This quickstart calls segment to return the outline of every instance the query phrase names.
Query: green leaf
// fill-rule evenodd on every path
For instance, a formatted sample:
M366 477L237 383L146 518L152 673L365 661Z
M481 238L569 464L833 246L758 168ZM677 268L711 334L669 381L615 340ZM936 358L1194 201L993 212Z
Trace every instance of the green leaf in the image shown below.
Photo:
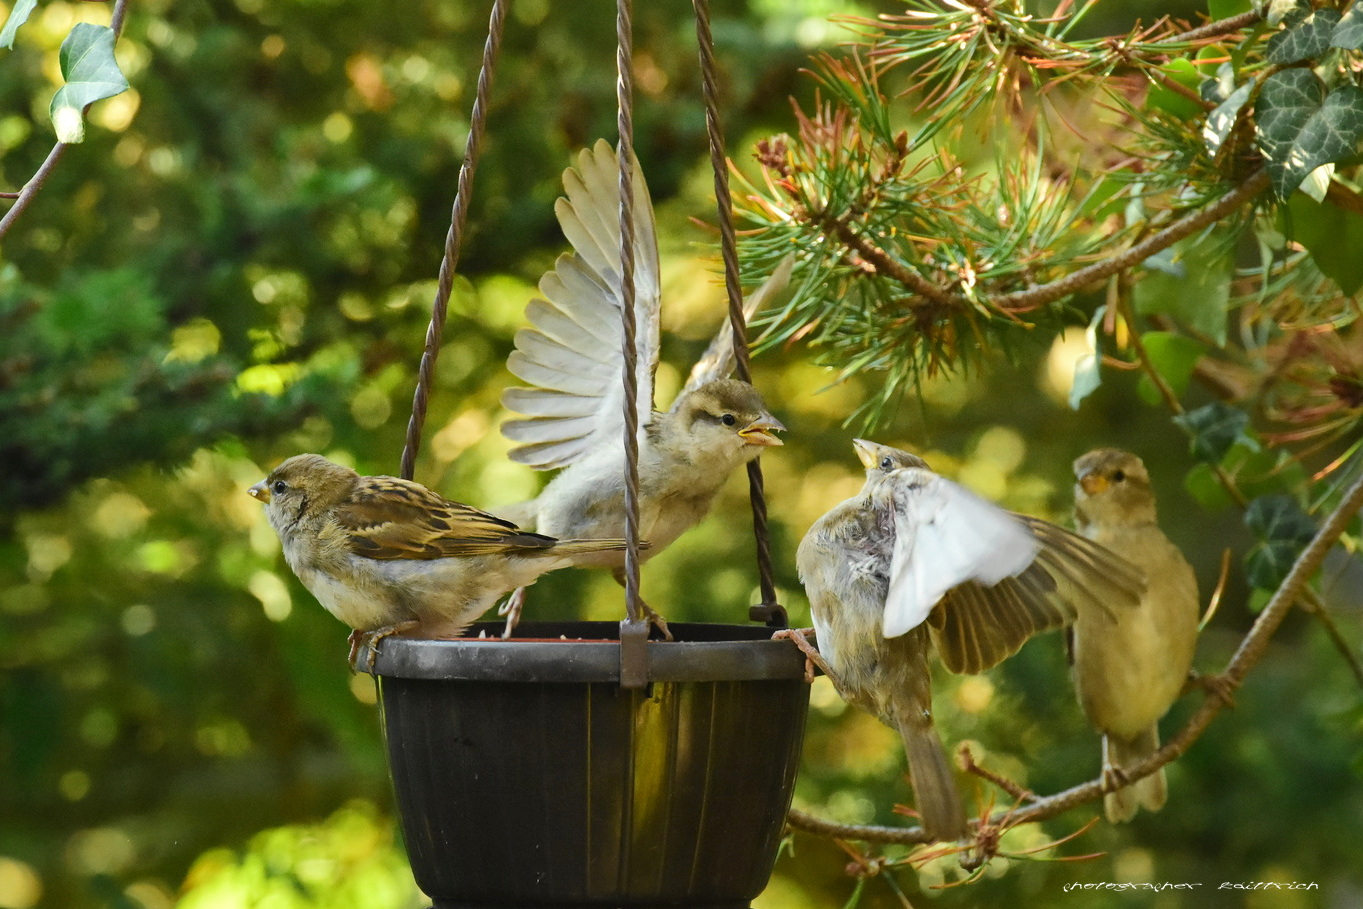
M1341 19L1340 13L1335 9L1318 9L1299 20L1291 22L1286 28L1271 37L1267 46L1267 58L1270 63L1285 65L1305 60L1318 58L1330 48L1332 37Z
M1234 264L1227 244L1220 243L1217 236L1211 235L1196 241L1182 241L1158 257L1152 257L1143 263L1150 271L1134 287L1133 298L1137 312L1143 315L1169 314L1186 327L1210 338L1217 344L1225 343L1227 328L1226 314L1230 296L1230 287Z
M1351 50L1357 50L1363 47L1363 6L1355 1L1343 16L1338 25L1335 29L1330 42L1331 46Z
M1350 296L1363 287L1363 256L1358 255L1363 246L1363 215L1334 205L1320 203L1302 194L1294 194L1282 211L1281 221L1284 234L1305 247L1321 272L1334 281L1346 296Z
M1160 82L1152 82L1146 97L1146 109L1157 109L1184 120L1192 119L1200 115L1203 109L1196 101L1168 87ZM1195 94L1204 77L1191 60L1178 58L1161 67L1164 74L1172 81L1185 87Z
M81 22L75 26L62 44L60 51L60 68L66 83L54 96L50 106L50 114L60 142L77 143L84 139L84 110L92 103L119 94L128 88L128 82L119 69L114 56L114 34L111 28Z
M18 28L25 23L36 6L37 0L16 0L0 32L0 46L12 48Z
M1273 589L1280 585L1301 551L1317 532L1316 524L1293 497L1285 495L1270 495L1254 499L1246 510L1245 523L1261 542L1246 554L1246 569L1249 582L1256 588Z
M1101 356L1097 327L1105 316L1108 307L1104 305L1098 307L1087 329L1086 337L1090 351L1079 358L1075 363L1073 379L1068 400L1071 409L1077 410L1084 399L1100 386L1101 382L1100 366Z
M1211 155L1215 156L1233 128L1241 111L1252 93L1252 83L1245 83L1233 91L1213 110L1207 114L1207 119L1202 131L1203 138Z
M1214 402L1198 409L1176 417L1174 421L1192 435L1191 447L1192 454L1200 460L1209 464L1219 464L1236 442L1242 438L1250 420L1244 411L1221 402Z
M1217 477L1211 465L1204 463L1197 463L1184 478L1184 488L1202 508L1209 510L1219 510L1231 505L1233 501L1230 495Z
M1265 19L1271 25L1277 25L1295 14L1309 12L1311 6L1304 0L1269 0L1266 10Z
M1208 8L1212 20L1215 21L1228 18L1250 11L1252 7L1251 0L1209 0Z
M1328 94L1322 81L1308 69L1294 68L1276 73L1265 80L1256 106L1257 144L1267 159L1275 189L1280 198L1286 199L1312 170L1324 164L1338 161L1352 152L1363 135L1363 89L1350 85L1341 86Z
M1195 340L1179 334L1167 332L1148 332L1142 335L1142 342L1152 366L1179 398L1186 390L1196 364L1204 352L1204 346ZM1143 399L1152 404L1160 404L1160 396L1148 377L1142 376L1138 389Z

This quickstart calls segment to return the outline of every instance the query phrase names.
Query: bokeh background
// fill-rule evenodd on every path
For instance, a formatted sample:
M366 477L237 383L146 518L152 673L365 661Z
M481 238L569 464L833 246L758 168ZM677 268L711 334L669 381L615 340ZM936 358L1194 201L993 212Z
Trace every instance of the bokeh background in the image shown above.
M422 907L396 835L372 680L347 669L345 631L294 581L248 487L286 455L317 450L371 473L396 473L487 21L485 4L151 0L133 5L117 56L134 89L92 109L92 126L3 244L0 296L0 908ZM933 890L960 875L949 862L858 881L838 844L801 834L791 839L759 908L920 905L1349 907L1363 905L1363 717L1357 683L1317 625L1294 615L1229 711L1170 771L1170 805L1119 829L1102 823L1053 855L995 863L982 883ZM417 479L456 499L486 507L530 497L544 478L507 460L498 394L514 381L503 365L537 279L563 247L551 210L571 154L615 130L613 6L521 0L512 7ZM1250 545L1238 513L1201 510L1180 486L1190 464L1186 437L1136 395L1134 375L1115 374L1075 413L1065 400L1082 330L1064 340L986 356L975 373L935 377L873 431L876 438L917 450L942 471L1016 510L1066 520L1072 458L1101 443L1143 454L1158 483L1165 526L1212 588L1223 550ZM723 317L691 6L638 3L636 143L658 208L664 265L664 404ZM1050 635L983 677L938 679L939 722L947 742L970 741L976 757L1042 793L1094 776L1099 748L1073 701L1058 637ZM791 430L787 446L764 458L781 597L801 625L809 614L793 568L795 545L813 519L861 485L845 419L877 390L874 372L837 385L799 344L758 357L755 378ZM790 99L812 103L808 55L850 39L837 17L896 7L834 0L721 0L713 11L731 156L746 171L757 139L793 128ZM839 821L888 823L909 792L894 734L843 705L823 680L815 686L797 805ZM711 518L645 568L644 593L669 619L741 622L756 587L744 481L736 475ZM108 22L106 4L44 1L0 63L0 184L20 187L52 146L46 107L58 80L57 46L76 21ZM622 597L609 577L562 571L535 586L532 617L616 618ZM1214 671L1253 618L1235 574L1197 662ZM1068 883L1200 882L1195 895L1066 891ZM1017 835L1016 849L1074 833L1099 811L1092 804ZM1090 28L1121 31L1142 15L1204 12L1110 2ZM1359 647L1358 605L1335 598L1345 636ZM1236 891L1222 883L1313 882L1317 889ZM1175 706L1166 729L1188 714L1196 695Z

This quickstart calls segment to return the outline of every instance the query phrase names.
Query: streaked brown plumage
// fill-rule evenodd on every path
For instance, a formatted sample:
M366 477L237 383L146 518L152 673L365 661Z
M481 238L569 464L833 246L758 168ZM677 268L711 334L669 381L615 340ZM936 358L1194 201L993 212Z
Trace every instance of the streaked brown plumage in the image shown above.
M281 539L286 560L300 580L328 611L356 631L417 633L427 636L456 636L506 592L533 582L540 574L564 566L581 553L623 548L621 539L562 540L522 530L501 518L444 498L416 482L385 476L365 476L314 453L289 457L248 492L265 504L266 517Z
M1105 448L1089 452L1075 461L1075 521L1083 535L1116 551L1145 572L1149 583L1138 609L1114 610L1111 615L1081 614L1074 626L1071 643L1074 680L1081 705L1091 724L1103 734L1103 774L1113 786L1124 782L1120 769L1137 764L1159 748L1158 722L1185 686L1195 649L1200 602L1195 574L1179 550L1166 537L1156 522L1155 500L1146 468L1137 456L1117 449ZM1166 801L1167 783L1162 769L1105 796L1105 812L1112 822L1129 820L1140 807L1157 811Z
M929 656L934 647L945 665L954 672L979 672L1017 651L1032 634L1070 623L1079 612L1135 605L1143 583L1138 573L1105 549L1050 523L1003 512L931 472L920 458L896 449L859 440L854 444L868 474L860 494L837 505L812 526L801 542L796 562L808 595L819 648L842 696L899 731L905 748L917 805L925 830L936 839L958 839L967 833L965 814L949 763L933 725ZM944 576L926 578L926 591L947 590L927 608L926 617L902 633L886 636L892 613L905 611L896 591L905 574L946 572Z

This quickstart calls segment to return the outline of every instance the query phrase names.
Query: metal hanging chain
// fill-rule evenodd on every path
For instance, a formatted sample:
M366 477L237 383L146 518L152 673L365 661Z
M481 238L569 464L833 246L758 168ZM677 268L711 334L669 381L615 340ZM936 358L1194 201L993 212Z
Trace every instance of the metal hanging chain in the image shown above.
M510 0L494 0L476 90L464 156L459 172L449 231L447 232L431 319L429 324L402 455L400 477L412 480L428 406L430 390L439 353L455 271L458 265L461 243L467 219L470 191L484 132L491 81L501 41L506 12Z
M696 23L709 147L717 205L730 323L732 328L736 375L741 381L751 382L747 336L742 299L723 130L719 119L716 69L710 20L709 0L693 0L696 16ZM756 551L762 603L749 609L749 619L784 628L788 623L787 613L777 600L770 546L764 484L760 461L754 460L747 464Z

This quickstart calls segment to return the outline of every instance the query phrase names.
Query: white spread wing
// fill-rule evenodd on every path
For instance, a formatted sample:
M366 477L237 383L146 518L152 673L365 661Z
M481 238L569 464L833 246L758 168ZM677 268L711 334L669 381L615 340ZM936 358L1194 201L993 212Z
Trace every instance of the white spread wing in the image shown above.
M505 421L502 434L518 445L509 453L512 459L542 470L568 465L602 444L619 446L624 424L621 344L623 289L620 267L619 188L618 158L614 149L602 139L579 154L577 166L564 172L565 198L559 198L554 211L574 252L562 256L538 284L543 298L531 301L525 313L532 327L518 331L507 368L532 386L507 389L502 398L504 406L526 417ZM633 184L634 206L634 273L639 426L641 431L653 412L653 378L659 355L660 270L653 211L642 171L635 161Z
M1016 517L950 481L924 469L905 468L888 475L894 516L895 536L883 622L884 637L894 638L918 626L949 590L970 580L989 587L1028 568L1040 549L1033 535Z
M721 327L703 354L693 367L686 384L675 400L680 401L686 394L711 381L729 377L735 367L735 358L733 350L733 331L727 313ZM743 311L745 325L750 322L753 316L784 290L789 283L795 259L788 255L782 259L770 277L765 281L744 300Z

